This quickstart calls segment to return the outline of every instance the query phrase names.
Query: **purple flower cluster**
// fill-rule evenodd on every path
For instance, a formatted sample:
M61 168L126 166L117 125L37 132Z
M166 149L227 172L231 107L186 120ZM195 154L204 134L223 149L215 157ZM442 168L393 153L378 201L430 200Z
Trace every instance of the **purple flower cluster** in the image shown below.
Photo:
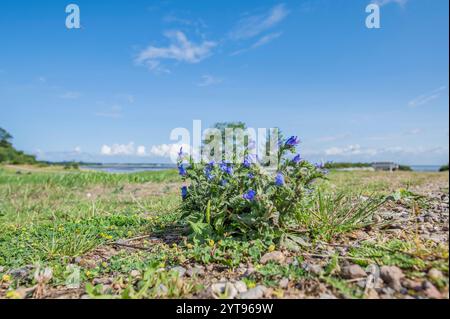
M301 155L299 154L297 154L292 160L293 163L297 164L301 162L302 160Z
M187 173L186 169L183 164L181 164L178 166L179 174L179 175L184 177L185 175L186 177Z
M183 199L187 199L186 198L188 194L188 190L186 186L183 186L181 189L181 194Z
M215 176L211 173L213 169L215 164L214 161L213 161L206 165L204 172L206 177L209 181L213 180Z
M228 163L222 162L219 166L221 170L225 173L229 175L232 175L233 173L233 169L232 165Z
M252 201L255 199L256 193L254 190L251 189L243 195L243 198L247 200Z
M292 147L297 146L300 142L299 138L297 136L293 136L289 138L285 143L286 146L288 147Z
M277 173L276 177L275 178L275 184L278 186L283 186L285 183L284 175L281 173Z

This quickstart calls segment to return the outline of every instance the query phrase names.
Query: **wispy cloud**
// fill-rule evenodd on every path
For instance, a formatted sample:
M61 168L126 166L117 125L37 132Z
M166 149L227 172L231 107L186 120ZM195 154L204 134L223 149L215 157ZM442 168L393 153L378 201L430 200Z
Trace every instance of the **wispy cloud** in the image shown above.
M68 91L60 95L59 97L63 99L68 99L70 100L77 99L82 95L78 92Z
M282 32L274 32L276 33L271 33L267 35L263 36L256 42L251 46L248 48L238 50L230 54L233 56L239 55L262 46L266 45L280 37L282 34Z
M222 79L215 77L211 75L202 75L201 80L198 84L197 82L197 86L202 87L206 87L219 84L222 82Z
M415 107L428 104L430 102L434 100L439 98L441 95L447 88L446 86L442 86L428 93L424 94L421 95L409 101L408 105L411 107Z
M123 117L122 116L122 107L119 105L113 105L111 108L105 111L96 112L93 114L99 117L111 118L115 119Z
M289 12L284 4L279 4L274 7L264 14L256 15L251 15L243 18L239 21L230 34L230 38L234 40L240 40L247 39L255 37L268 30L276 26L288 16Z
M349 133L345 133L343 134L333 135L320 137L315 140L315 142L335 142L335 141L347 138L348 138L352 135Z
M139 64L144 64L151 70L160 73L169 73L170 71L162 65L161 60L171 60L193 64L200 62L211 55L213 48L217 46L216 42L204 40L200 43L194 43L188 39L184 33L180 31L170 31L163 34L170 40L170 45L166 47L162 47L150 46L138 54L136 61Z

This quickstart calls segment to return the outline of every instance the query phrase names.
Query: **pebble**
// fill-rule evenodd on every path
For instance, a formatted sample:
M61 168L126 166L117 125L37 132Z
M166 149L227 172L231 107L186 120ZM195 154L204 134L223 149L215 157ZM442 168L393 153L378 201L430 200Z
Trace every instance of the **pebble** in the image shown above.
M188 269L187 268L186 275L190 277L199 276L204 276L205 272L203 268L204 267L198 266L200 265L195 265L195 266Z
M380 299L378 292L375 289L371 288L369 289L368 289L365 295L366 299Z
M184 276L186 272L186 269L185 268L180 266L176 266L176 267L171 268L171 271L175 271L179 273L178 274L179 278L185 277Z
M352 279L363 278L367 276L366 272L358 265L354 264L352 265L346 266L342 268L341 272L341 276L346 279Z
M417 292L422 290L423 289L422 285L423 284L419 281L408 279L406 279L402 281L403 286L408 289L412 290L417 291Z
M443 274L440 270L433 268L429 270L428 274L428 278L432 279L430 280L438 281L443 279L444 278Z
M427 281L426 280L423 284L424 292L425 296L431 299L441 299L442 297L441 293L439 291L431 282Z
M323 270L321 266L317 264L314 264L305 262L303 263L302 264L302 268L306 271L316 275L320 275L321 274Z
M130 273L131 277L135 278L140 276L141 274L141 272L137 270L132 270Z
M283 289L287 289L289 284L289 279L287 278L282 278L279 282L279 287Z
M264 265L271 261L282 264L285 260L285 257L283 253L279 251L272 251L274 252L267 253L261 258L260 263Z
M27 266L20 268L11 270L10 273L11 276L18 279L22 279L26 278L29 274L32 267L33 266Z
M259 299L263 297L267 289L266 287L260 285L256 287L251 289L244 293L240 294L240 296L238 296L242 299Z
M249 289L247 289L247 284L246 286L245 282L241 281L238 281L234 283L235 288L237 289L238 293L240 293L240 294L245 292Z
M395 266L382 266L380 270L380 275L384 282L396 291L401 291L399 290L403 287L401 285L401 281L404 277L404 275L401 269Z
M167 295L169 291L167 287L163 284L160 284L157 289L157 295L161 297L165 296Z

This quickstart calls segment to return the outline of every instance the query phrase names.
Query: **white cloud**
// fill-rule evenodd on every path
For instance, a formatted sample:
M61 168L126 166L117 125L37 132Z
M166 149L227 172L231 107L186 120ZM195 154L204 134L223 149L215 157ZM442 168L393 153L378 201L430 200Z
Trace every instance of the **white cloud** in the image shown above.
M134 155L135 155L135 147L133 142L131 142L127 144L114 144L111 146L107 145L103 145L101 148L101 154L107 156L127 155L125 156Z
M325 155L332 156L348 156L363 155L375 156L378 152L376 149L368 148L363 148L358 144L354 144L356 145L351 145L343 147L333 147L325 150Z
M74 148L74 152L79 154L80 152L81 154L82 150L80 146L78 146Z
M161 60L172 60L194 64L200 62L212 54L212 49L218 44L215 42L205 40L198 44L191 42L183 32L179 31L171 31L164 34L171 42L168 47L160 47L150 46L141 52L139 54L135 61L139 64L143 64L147 65L149 69L156 72L168 73L171 72L161 65Z
M191 154L192 152L190 145L186 144L161 144L159 145L155 145L151 147L150 151L150 155L154 155L154 156L166 158L170 158L172 162L176 162L181 148L183 148L183 153L186 154Z
M198 83L197 86L201 87L205 87L213 85L220 84L222 81L222 79L209 75L202 75L201 80L202 81Z
M248 39L257 36L263 32L275 26L285 19L289 13L284 4L279 4L274 7L267 13L259 15L254 15L246 17L240 20L230 34L230 36L233 40L237 40Z
M146 147L144 146L138 146L136 152L137 155L140 156L145 156L147 155L146 151Z
M427 104L432 101L439 98L441 96L442 92L446 90L447 88L446 86L442 86L428 93L424 94L421 95L411 100L408 104L411 107L415 107Z

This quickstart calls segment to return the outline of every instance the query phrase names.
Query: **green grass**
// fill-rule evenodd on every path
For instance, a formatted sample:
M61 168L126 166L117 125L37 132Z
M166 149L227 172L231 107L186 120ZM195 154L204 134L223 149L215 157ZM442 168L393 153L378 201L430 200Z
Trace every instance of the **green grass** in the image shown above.
M173 226L179 224L181 213L178 209L180 202L179 188L181 184L176 171L147 172L132 174L113 174L67 170L60 168L0 167L0 270L0 282L8 270L30 265L53 268L52 286L64 285L69 275L67 268L77 256L81 258L117 240L147 234L163 236L174 231ZM260 265L260 259L273 244L276 249L281 249L281 243L274 243L263 238L246 242L235 238L208 238L203 242L192 242L178 230L176 246L162 241L148 245L148 250L122 250L90 267L81 265L81 279L87 293L93 297L136 298L176 298L188 296L205 289L199 281L188 279L182 282L170 271L157 271L161 268L196 263L204 266L216 265L231 273L243 265L252 264L257 270L245 280L250 287L261 284L277 289L277 282L284 277L296 282L319 280L331 287L343 297L361 298L361 290L341 279L335 270L339 268L339 258L324 258L328 264L320 276L313 276L299 266L303 260L303 253L314 253L313 247L302 247L296 253L297 262L289 265L281 265L271 262L265 265ZM367 172L332 172L327 182L321 183L322 195L310 203L307 211L298 212L298 217L308 231L307 241L332 241L336 236L367 225L383 196L398 193L400 201L417 200L416 195L408 189L433 179L448 178L448 175L407 173L388 174ZM428 245L419 247L414 241L391 241L385 242L365 242L349 250L349 257L364 266L373 263L380 265L396 265L413 274L434 267L448 274L448 248ZM32 273L28 279L13 279L8 289L12 291L21 285L30 286L35 284ZM95 278L110 278L119 289L91 284ZM133 269L143 274L137 278L129 278ZM440 287L448 285L446 281L436 284ZM370 194L374 198L366 200Z

